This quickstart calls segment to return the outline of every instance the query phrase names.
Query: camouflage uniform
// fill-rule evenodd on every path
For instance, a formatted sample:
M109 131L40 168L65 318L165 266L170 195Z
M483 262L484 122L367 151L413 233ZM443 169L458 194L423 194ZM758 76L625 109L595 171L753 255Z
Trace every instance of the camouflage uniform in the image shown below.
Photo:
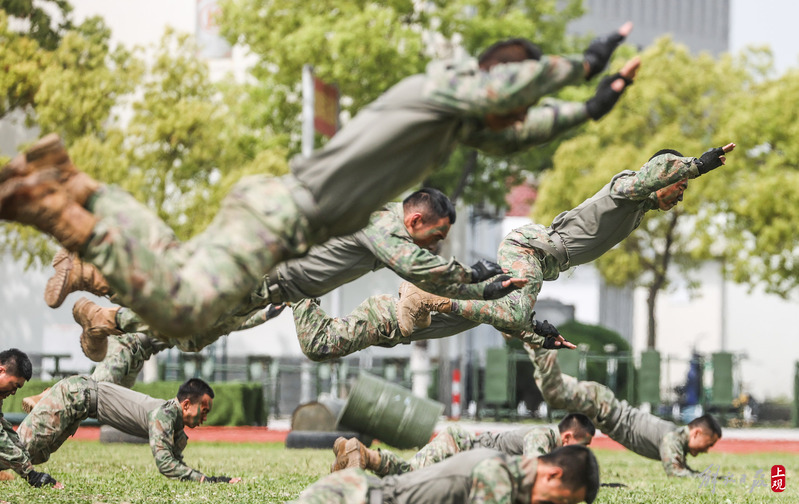
M14 430L10 422L5 419L2 413L2 401L0 401L0 470L12 469L22 477L26 479L28 474L33 468L29 453L24 444L20 440L18 435Z
M458 298L481 298L488 281L471 284L472 270L453 259L448 260L416 245L405 227L402 203L390 203L384 209L373 213L368 226L354 234L329 240L325 244L313 247L306 256L282 263L262 281L262 285L248 297L245 303L241 303L215 323L211 330L198 333L189 338L166 338L150 330L149 326L133 311L123 307L117 314L117 325L123 332L143 332L162 339L171 346L176 346L184 351L198 351L221 336L236 330L248 329L266 322L267 306L271 303L295 302L324 295L337 287L378 269L388 267L402 278L413 282L428 291Z
M448 504L502 502L530 502L537 473L537 458L507 455L491 449L477 449L460 453L438 464L402 475L377 478L360 469L348 469L330 474L307 488L300 496L297 502L304 504L328 504L335 503L358 504L388 503L397 504L413 503L420 504Z
M501 243L498 252L498 263L509 271L512 276L530 280L526 286L498 300L486 301L453 301L451 311L470 320L491 325L502 331L529 341L541 343L523 331L532 331L534 320L534 306L543 281L557 279L561 271L596 259L624 239L639 226L646 211L658 208L656 191L687 178L696 178L699 174L695 158L678 157L672 154L664 154L651 159L638 172L626 170L618 174L596 194L573 209L558 215L549 228L536 224L528 224L509 233Z
M80 423L87 418L94 418L125 433L149 439L152 452L159 471L169 478L199 481L203 474L187 466L181 458L189 438L184 433L181 407L176 399L164 401L127 389L134 383L144 361L160 347L151 345L147 338L132 334L114 337L115 352L109 344L109 352L105 360L99 364L91 376L73 376L61 380L46 392L34 409L25 418L18 428L19 438L30 454L32 464L44 463L78 428Z
M497 450L508 455L522 455L534 457L549 453L562 445L561 437L556 430L548 427L527 427L501 432L488 432L477 435L457 425L451 425L413 456L409 463L387 450L379 449L380 459L379 467L373 472L380 476L401 474L419 469L442 461L458 453L478 448L487 448Z
M486 129L483 117L488 113L502 114L535 104L543 96L584 78L583 57L551 57L498 65L490 72L480 71L475 60L431 63L427 73L405 78L356 115L330 142L307 158L298 157L292 164L292 174L281 178L258 176L243 178L223 201L220 211L207 229L184 244L178 243L173 233L144 205L131 198L120 199L116 191L101 188L86 205L99 218L92 235L81 251L81 257L96 265L123 304L136 312L165 338L186 339L208 330L257 288L263 276L281 262L305 254L313 243L321 243L331 236L349 235L367 224L371 212L442 165L459 142L492 153L511 153L546 141L589 118L585 104L565 104L547 101L529 109L524 126L496 132Z
M664 420L633 407L625 401L619 401L610 389L599 383L588 381L578 381L573 377L562 374L558 365L556 351L539 349L528 352L536 368L535 375L536 382L548 405L553 408L582 413L589 417L601 431L630 450L644 457L660 461L668 476L690 476L697 473L686 465L686 456L688 445L688 426L678 427L674 423Z

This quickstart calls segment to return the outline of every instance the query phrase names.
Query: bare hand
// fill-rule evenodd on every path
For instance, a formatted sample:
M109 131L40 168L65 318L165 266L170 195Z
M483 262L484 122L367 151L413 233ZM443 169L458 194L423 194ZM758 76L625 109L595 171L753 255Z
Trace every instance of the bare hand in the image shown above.
M619 73L624 79L618 79L611 83L611 89L617 92L621 92L625 88L627 84L625 80L633 81L634 80L641 63L639 56L635 56L627 62L619 72Z
M56 482L53 486L53 488L58 489L63 489L65 488L63 483L59 481L60 482Z
M505 288L510 287L512 283L512 285L518 288L520 288L524 286L528 283L528 279L520 278L511 278L502 282L502 286Z
M625 23L619 28L618 33L626 38L631 32L633 28L633 24L632 21L628 21Z
M576 345L566 340L562 335L558 335L558 336L554 338L554 339L556 343L560 343L560 347L565 348L572 349L576 349L577 347Z
M235 477L237 478L232 478L229 482L229 484L234 484L238 483L242 481L242 478L240 477Z

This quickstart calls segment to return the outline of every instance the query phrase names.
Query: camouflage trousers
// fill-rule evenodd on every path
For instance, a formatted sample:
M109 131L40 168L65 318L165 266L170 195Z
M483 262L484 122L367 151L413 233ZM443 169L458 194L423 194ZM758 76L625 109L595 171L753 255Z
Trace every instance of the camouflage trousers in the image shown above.
M379 476L396 475L413 471L437 463L463 451L470 450L479 445L478 436L457 425L451 425L444 431L440 433L430 442L414 455L410 461L406 461L388 450L379 449L380 459L380 464L374 472Z
M345 356L373 345L393 346L404 341L396 321L396 300L387 294L368 298L351 312L347 317L337 318L328 316L321 308L316 300L304 300L291 305L298 339L303 353L313 361L323 361Z
M419 469L442 461L458 453L478 448L485 448L498 450L509 455L518 455L529 454L536 456L548 453L547 447L557 442L547 438L551 435L551 429L528 427L503 432L475 434L456 424L449 426L413 456L409 463L403 460L388 450L379 450L380 456L380 464L374 472L379 476L396 475Z
M96 413L90 410L89 398L90 389L96 389L96 382L102 381L128 387L133 385L146 360L164 346L153 343L144 335L132 334L124 334L118 336L110 337L108 351L105 359L97 365L91 376L73 376L61 380L45 393L34 409L25 417L18 430L21 442L25 444L30 454L33 464L43 463L71 436L75 433L81 421Z
M477 300L452 300L452 312L472 321L491 325L499 330L520 337L524 331L532 331L534 307L543 282L543 272L541 263L534 249L524 245L524 237L512 231L503 240L498 248L497 261L513 277L528 279L527 285L499 299L487 301Z
M621 408L621 404L609 388L596 382L588 381L580 381L573 377L562 374L557 361L557 350L538 349L532 350L528 349L528 353L535 366L535 380L546 402L551 408L562 409L583 414L590 418L603 432L611 432L613 425L609 425L616 412Z
M423 340L447 337L474 328L478 323L450 314L437 314L432 317L432 323L428 328L418 329L409 337L402 337L396 317L396 307L397 299L389 295L380 295L370 297L353 310L348 316L341 318L329 317L314 300L304 300L291 305L294 317L297 334L303 354L315 361L323 361L345 356L368 347L376 345L387 347Z
M304 490L295 502L299 504L372 504L369 498L370 482L372 487L379 486L379 480L373 476L368 475L364 470L355 468L335 472L322 478Z
M92 388L96 389L96 384L90 377L81 375L69 377L61 380L48 390L35 407L20 424L17 432L21 441L26 447L30 455L31 461L34 465L46 462L50 456L54 452L70 437L76 432L81 421L96 413L91 410L90 392Z
M97 382L109 382L129 388L133 386L146 361L153 355L166 348L165 344L152 340L144 334L124 334L116 336L109 336L107 356L95 368L91 375L92 379Z
M314 239L312 227L292 197L293 192L302 189L291 175L279 178L256 176L243 178L225 199L218 213L206 230L185 243L180 243L171 229L145 206L124 191L106 186L97 191L90 210L99 218L91 236L80 255L99 269L123 305L133 310L162 338L187 339L210 328L234 307L247 301L248 296L258 287L265 274L282 261L305 254Z

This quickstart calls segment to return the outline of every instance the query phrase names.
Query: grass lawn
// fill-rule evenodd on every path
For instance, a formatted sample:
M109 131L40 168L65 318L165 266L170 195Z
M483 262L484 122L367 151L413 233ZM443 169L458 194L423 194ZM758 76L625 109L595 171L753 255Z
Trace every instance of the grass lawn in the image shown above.
M236 485L183 483L166 479L157 472L147 445L106 445L93 441L69 441L45 464L36 469L48 471L67 486L64 490L34 489L18 478L8 482L0 482L0 499L13 503L207 503L260 503L283 502L295 498L301 490L328 472L333 458L331 450L286 450L282 444L262 444L190 443L184 454L186 463L210 475L240 476L245 480ZM715 494L710 485L702 487L697 479L667 479L658 463L625 451L596 450L603 482L625 483L628 488L602 488L596 503L790 503L799 504L799 454L708 454L688 460L692 467L700 471L712 464L720 468ZM775 494L767 487L756 487L749 492L758 470L764 471L764 483L770 486L770 468L777 463L787 469L787 491ZM723 475L735 476L735 483L724 485ZM399 452L409 457L413 452Z

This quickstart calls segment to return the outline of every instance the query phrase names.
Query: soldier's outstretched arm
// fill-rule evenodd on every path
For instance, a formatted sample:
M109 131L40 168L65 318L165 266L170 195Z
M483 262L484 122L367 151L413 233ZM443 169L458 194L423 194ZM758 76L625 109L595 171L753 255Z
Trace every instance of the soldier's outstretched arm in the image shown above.
M584 123L590 119L598 120L611 110L619 98L633 81L640 65L640 58L635 57L628 61L619 73L604 78L598 86L596 95L586 102L569 102L546 97L540 104L529 108L524 121L516 126L497 131L484 128L476 132L464 141L465 144L490 154L505 155L520 152L534 146L544 144L568 130Z
M181 413L178 408L170 407L170 400L151 414L149 421L149 442L154 459L159 471L166 477L183 481L200 481L206 476L199 471L195 470L184 463L182 457L182 447L176 445L175 438L175 426ZM181 432L183 438L187 442L187 437Z
M665 435L660 444L659 448L661 461L665 472L668 476L679 477L695 477L700 474L686 465L686 452L685 443L681 435L682 429L677 429Z

